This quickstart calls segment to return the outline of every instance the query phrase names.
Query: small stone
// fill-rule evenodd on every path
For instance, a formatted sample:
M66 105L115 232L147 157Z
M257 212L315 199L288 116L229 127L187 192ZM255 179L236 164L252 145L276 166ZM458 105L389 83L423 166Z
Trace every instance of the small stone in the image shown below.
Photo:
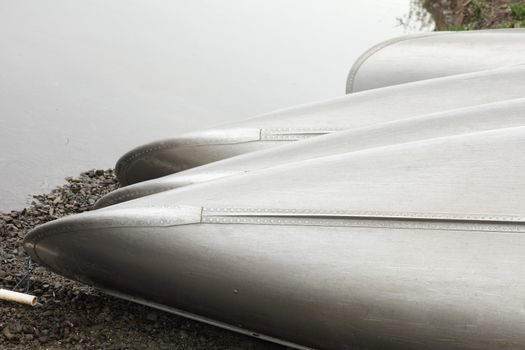
M188 333L183 330L181 330L180 332L179 330L179 335L180 339L186 339L188 337Z
M7 339L10 340L14 338L15 336L11 331L9 328L9 326L6 326L2 331L3 336Z
M38 339L38 340L40 343L44 343L48 341L48 337L46 336L40 336Z
M35 330L33 327L29 326L24 326L23 329L23 333L28 334L33 334Z
M156 312L152 311L153 312L149 312L146 316L146 319L153 322L157 322L158 318L158 316Z

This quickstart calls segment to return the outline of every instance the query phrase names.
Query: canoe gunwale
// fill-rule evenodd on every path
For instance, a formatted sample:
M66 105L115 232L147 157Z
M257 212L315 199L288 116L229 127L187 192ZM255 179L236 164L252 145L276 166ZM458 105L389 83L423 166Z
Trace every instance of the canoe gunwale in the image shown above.
M371 57L375 54L384 49L390 46L403 42L422 38L432 36L441 35L439 36L453 34L453 32L432 32L428 33L421 33L396 37L382 42L370 48L361 55L355 62L352 66L347 76L346 90L346 94L355 92L354 87L355 79L362 65Z
M298 141L328 134L344 130L344 128L277 128L240 128L225 130L220 129L201 133L198 132L180 136L176 138L153 142L135 148L123 155L117 162L115 169L118 178L123 186L129 185L126 175L129 166L134 162L143 159L151 158L155 152L162 152L180 149L181 148L232 145L243 144L257 142L274 142L278 141L289 142Z

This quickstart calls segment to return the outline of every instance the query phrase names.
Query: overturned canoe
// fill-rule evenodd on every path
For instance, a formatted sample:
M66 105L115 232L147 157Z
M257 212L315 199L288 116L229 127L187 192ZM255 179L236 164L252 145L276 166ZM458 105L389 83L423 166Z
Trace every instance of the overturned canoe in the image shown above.
M67 277L99 287L115 295L214 324L300 348L347 349L354 347L370 349L525 349L525 310L523 306L525 250L525 177L525 126L421 141L371 149L296 163L174 190L44 224L31 232L23 243L26 251L40 263Z
M172 189L225 177L273 167L285 164L304 160L376 147L425 139L479 131L525 125L525 98L470 107L400 120L371 126L343 131L257 152L250 153L226 159L170 175L124 187L110 193L99 200L96 205L96 209L129 200Z
M490 69L525 63L525 29L508 29L506 30L492 30L453 32L442 32L424 33L404 36L392 39L379 44L366 51L355 63L349 73L347 81L347 93L366 90L410 82Z
M311 137L348 129L363 127L425 114L498 101L525 97L525 66L514 67L455 76L361 92L327 101L279 111L240 122L205 131L188 134L174 139L155 142L139 147L127 153L118 160L116 167L116 173L121 184L126 185L155 178L234 156L277 146Z

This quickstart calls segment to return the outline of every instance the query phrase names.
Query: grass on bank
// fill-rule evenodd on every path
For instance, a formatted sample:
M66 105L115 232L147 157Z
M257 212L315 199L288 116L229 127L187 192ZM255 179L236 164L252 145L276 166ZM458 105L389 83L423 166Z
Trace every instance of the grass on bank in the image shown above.
M486 0L471 0L463 2L463 5L457 5L457 13L463 13L463 23L448 26L445 30L458 31L472 30L490 28L525 28L525 2L521 1L507 4L501 7L494 7L494 1Z

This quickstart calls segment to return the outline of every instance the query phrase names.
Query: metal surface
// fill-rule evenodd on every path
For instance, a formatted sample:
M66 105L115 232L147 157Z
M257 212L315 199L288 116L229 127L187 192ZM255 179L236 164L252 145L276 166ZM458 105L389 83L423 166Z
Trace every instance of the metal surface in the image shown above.
M525 97L525 66L510 67L486 72L472 73L362 92L318 103L283 110L209 130L185 135L175 139L155 142L137 148L122 156L116 166L117 175L122 186L159 177L237 155L290 143L296 140L343 130L369 126L424 114L510 99Z
M26 238L24 248L33 258L51 269L68 277L125 295L189 313L200 317L308 347L324 349L350 349L354 347L372 349L519 349L525 348L525 311L523 300L525 289L525 204L523 200L525 185L525 126L427 140L376 148L300 162L169 191L48 223L33 230Z
M347 81L347 93L360 91L416 81L472 72L525 63L525 30L520 29L467 31L459 32L439 32L408 35L392 39L379 44L366 51L355 63L351 69Z
M124 187L110 193L99 200L96 205L96 209L129 200L172 189L225 177L268 168L294 162L331 155L394 144L485 130L525 125L525 98L487 104L455 110L410 118L398 121L343 131L281 146L237 156L159 178Z

